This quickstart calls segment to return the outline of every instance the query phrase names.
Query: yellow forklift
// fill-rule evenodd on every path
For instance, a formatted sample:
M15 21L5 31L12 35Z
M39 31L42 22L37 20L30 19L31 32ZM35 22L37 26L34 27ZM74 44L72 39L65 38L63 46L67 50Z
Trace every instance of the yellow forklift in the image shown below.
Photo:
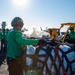
M60 27L60 28L49 28L48 31L50 34L50 39L54 38L56 40L60 33L60 31L62 27L67 26L69 26L67 30L64 35L63 40L62 38L62 42L64 42L67 35L70 28L70 27L74 27L75 30L75 23L62 23Z
M59 35L60 29L58 28L50 28L49 27L48 32L50 35L50 39L54 38L56 41L56 39Z

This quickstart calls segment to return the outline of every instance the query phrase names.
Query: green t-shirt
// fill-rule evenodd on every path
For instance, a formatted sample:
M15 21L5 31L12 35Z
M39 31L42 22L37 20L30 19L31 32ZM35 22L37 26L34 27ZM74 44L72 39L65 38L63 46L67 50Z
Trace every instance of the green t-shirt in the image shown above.
M75 32L70 32L69 35L70 40L74 40L75 38Z
M7 42L8 45L7 50L7 57L11 57L12 58L17 59L21 56L22 50L22 46L25 45L23 46L29 45L33 45L38 43L38 40L26 39L22 37L22 33L21 32L16 30L17 29L15 29L11 30L9 33L8 31Z
M0 39L5 40L7 40L7 34L9 34L5 31L1 31L3 32L0 32Z

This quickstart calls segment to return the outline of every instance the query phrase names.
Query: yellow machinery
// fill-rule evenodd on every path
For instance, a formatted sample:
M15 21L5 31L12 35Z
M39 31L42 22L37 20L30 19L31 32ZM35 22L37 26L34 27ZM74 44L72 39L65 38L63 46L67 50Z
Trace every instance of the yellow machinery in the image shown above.
M49 28L48 31L50 34L50 39L54 38L56 41L56 37L57 38L59 34L59 30L61 29L57 28Z
M63 38L62 41L63 42L64 42L67 35L70 28L70 27L74 27L75 30L75 23L62 23L60 29L64 26L69 26L69 27L65 33Z
M70 28L70 27L74 27L75 29L75 23L62 23L60 27L61 28L49 28L48 31L50 34L50 39L54 38L56 40L59 35L60 31L60 29L64 26L69 26L69 27L65 33L63 38L62 41L63 43L67 35L68 31Z

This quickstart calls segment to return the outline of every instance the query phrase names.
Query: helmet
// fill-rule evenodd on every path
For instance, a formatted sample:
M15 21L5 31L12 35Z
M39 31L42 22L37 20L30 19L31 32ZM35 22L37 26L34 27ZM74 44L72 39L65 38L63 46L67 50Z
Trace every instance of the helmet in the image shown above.
M11 25L14 26L14 25L23 24L23 20L19 17L17 17L13 18L13 20L11 21Z
M6 26L6 22L4 20L1 25L4 26Z
M74 30L74 28L72 27L70 27L70 30Z

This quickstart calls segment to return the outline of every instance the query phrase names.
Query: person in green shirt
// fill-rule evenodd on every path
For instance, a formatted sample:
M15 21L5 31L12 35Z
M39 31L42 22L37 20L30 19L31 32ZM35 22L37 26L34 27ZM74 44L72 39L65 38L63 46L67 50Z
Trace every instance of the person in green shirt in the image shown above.
M2 23L2 32L0 33L1 39L1 52L5 52L6 54L7 48L7 33L5 28L6 26L6 22L4 20Z
M75 44L75 32L73 27L70 27L70 32L68 34L66 40L67 38L67 42L74 44Z
M39 40L31 39L27 39L22 37L22 33L21 30L24 24L22 19L20 17L16 17L12 19L14 20L11 21L11 26L12 24L13 29L12 29L8 32L7 41L7 46L8 44L7 49L7 61L9 73L9 75L22 75L22 71L21 66L22 68L21 63L21 61L19 60L21 56L23 48L22 50L22 48L26 47L28 45L33 45L38 44L36 45L46 44L46 41L44 40Z

